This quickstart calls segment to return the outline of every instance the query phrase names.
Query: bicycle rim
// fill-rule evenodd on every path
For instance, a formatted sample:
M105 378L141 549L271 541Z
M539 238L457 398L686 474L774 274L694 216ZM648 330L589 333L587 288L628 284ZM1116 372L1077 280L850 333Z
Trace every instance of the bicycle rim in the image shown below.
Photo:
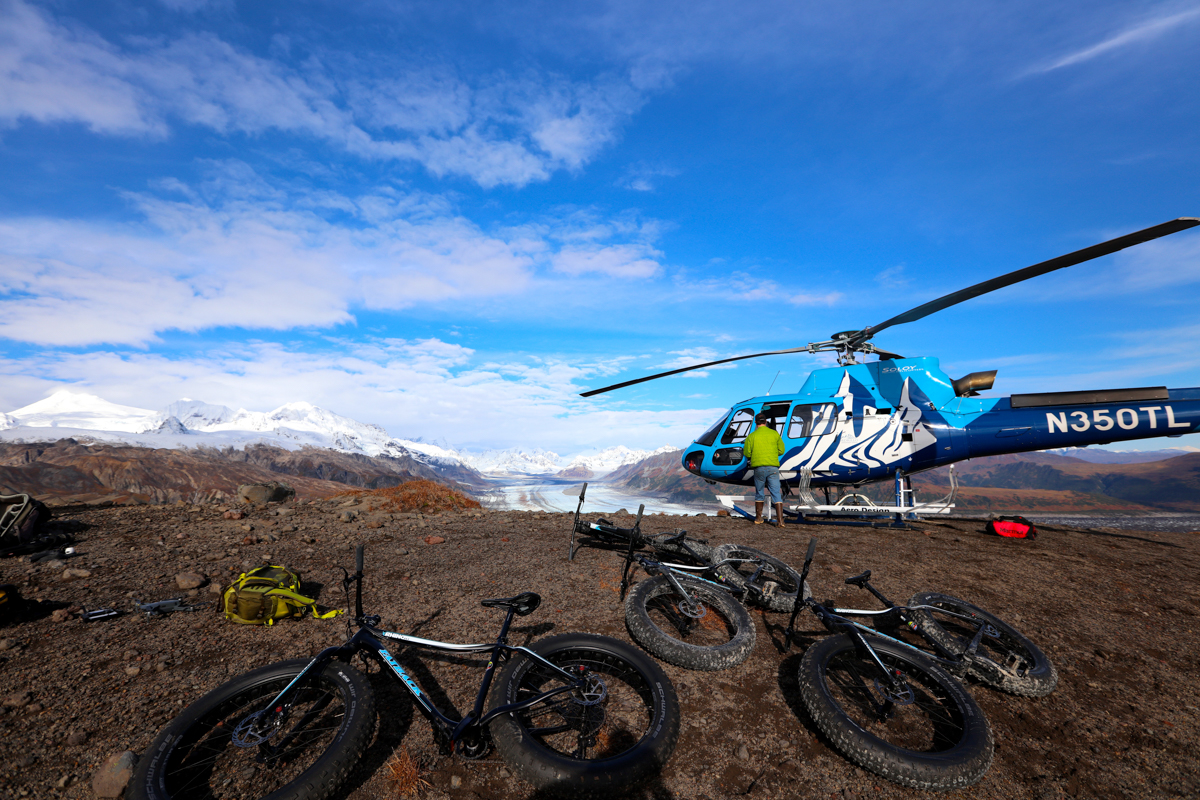
M664 584L666 591L655 595L646 601L647 615L651 623L666 635L681 642L698 647L717 647L732 641L738 632L737 622L715 603L702 594L691 590L690 584L684 583L687 594L682 596L668 584Z
M966 735L967 727L957 702L934 676L905 659L883 652L878 653L883 664L903 688L897 693L891 689L870 657L850 647L833 655L825 666L825 682L830 696L850 721L867 733L894 748L913 753L931 754L955 749Z
M545 748L567 758L584 761L616 758L634 749L654 731L656 714L653 691L643 675L619 655L598 649L576 648L550 653L546 658L557 666L573 672L582 667L603 683L603 697L597 701L595 694L583 695L574 692L557 695L513 715L525 732ZM563 684L562 675L531 659L506 702L519 702Z
M171 800L243 800L266 797L302 777L335 742L347 721L346 706L340 688L321 676L295 692L293 705L282 730L265 743L251 747L240 747L233 743L234 730L251 714L267 709L269 703L295 675L285 675L246 688L204 714L185 730L173 747L163 772L163 782Z

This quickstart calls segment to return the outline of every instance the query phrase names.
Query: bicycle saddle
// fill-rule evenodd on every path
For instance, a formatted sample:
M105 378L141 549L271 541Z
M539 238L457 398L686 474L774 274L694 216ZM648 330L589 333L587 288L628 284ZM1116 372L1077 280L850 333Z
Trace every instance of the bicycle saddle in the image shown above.
M485 599L480 602L483 607L513 609L518 616L525 616L530 614L540 606L541 597L533 592L524 592L518 595L508 598Z
M849 585L855 585L861 588L865 588L866 583L870 580L872 574L871 570L868 570L859 575L848 577L845 579L845 583Z

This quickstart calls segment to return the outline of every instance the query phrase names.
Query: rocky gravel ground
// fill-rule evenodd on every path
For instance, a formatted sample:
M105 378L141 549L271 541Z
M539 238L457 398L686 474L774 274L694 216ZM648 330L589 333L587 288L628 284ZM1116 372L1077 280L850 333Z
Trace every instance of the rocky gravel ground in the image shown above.
M496 633L501 614L479 607L479 599L535 590L545 599L536 614L519 620L514 640L522 642L557 632L588 631L630 640L617 598L620 558L609 550L583 549L572 563L565 558L571 515L474 510L436 515L385 513L344 498L252 508L190 505L63 509L54 524L77 531L79 553L65 562L0 561L0 582L13 583L38 603L31 615L0 628L0 797L94 798L94 777L108 757L130 750L137 755L182 707L236 674L273 661L309 655L345 636L343 619L286 621L268 629L234 625L215 610L219 587L250 567L269 561L299 570L324 604L340 603L337 565L352 566L354 544L367 543L367 602L389 628L452 641L487 641ZM713 543L737 542L765 550L799 568L810 534L820 538L811 584L816 596L873 608L869 595L843 583L845 577L870 567L878 589L900 601L923 589L954 594L995 612L1038 642L1056 663L1061 680L1056 693L1040 701L1011 697L974 684L970 688L993 725L997 751L992 768L978 784L953 796L975 798L1200 797L1200 618L1200 534L1047 528L1034 542L985 537L980 521L921 523L912 530L818 527L770 528L728 518L652 516L643 523L647 532L684 529ZM887 783L844 760L816 731L798 700L795 673L804 646L781 649L784 615L754 612L758 643L746 663L725 672L699 673L664 665L680 696L683 718L680 743L661 777L636 795L654 798L910 798L925 794ZM382 711L375 739L341 796L358 800L398 797L385 764L394 752L407 751L424 772L420 797L517 799L531 794L496 757L472 763L440 753L425 722L405 695L375 669L370 676ZM401 655L419 681L462 711L472 699L481 665ZM133 612L133 601L179 597L207 605L201 610L152 620ZM102 607L121 609L123 616L85 623L77 612ZM821 635L810 618L805 644Z

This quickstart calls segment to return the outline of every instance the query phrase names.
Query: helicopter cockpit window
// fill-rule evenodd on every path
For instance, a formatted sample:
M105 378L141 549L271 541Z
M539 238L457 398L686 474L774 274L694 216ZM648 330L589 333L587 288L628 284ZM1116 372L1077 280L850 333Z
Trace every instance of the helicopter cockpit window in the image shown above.
M723 414L701 437L696 440L696 443L706 446L710 446L714 443L724 424L727 418L727 414Z
M748 408L742 408L735 412L729 424L721 438L721 444L725 445L741 443L753 428L754 411Z
M835 407L831 404L813 404L811 405L796 405L793 409L788 434L789 438L801 438L826 434L832 431L835 417Z

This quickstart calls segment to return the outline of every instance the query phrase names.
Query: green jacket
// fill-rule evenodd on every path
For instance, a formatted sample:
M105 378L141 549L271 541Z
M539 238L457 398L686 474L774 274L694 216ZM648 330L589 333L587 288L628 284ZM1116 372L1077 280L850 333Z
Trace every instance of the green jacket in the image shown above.
M744 456L749 459L751 468L762 466L779 466L779 458L784 452L784 445L781 437L775 430L768 425L760 425L746 437L742 445Z

